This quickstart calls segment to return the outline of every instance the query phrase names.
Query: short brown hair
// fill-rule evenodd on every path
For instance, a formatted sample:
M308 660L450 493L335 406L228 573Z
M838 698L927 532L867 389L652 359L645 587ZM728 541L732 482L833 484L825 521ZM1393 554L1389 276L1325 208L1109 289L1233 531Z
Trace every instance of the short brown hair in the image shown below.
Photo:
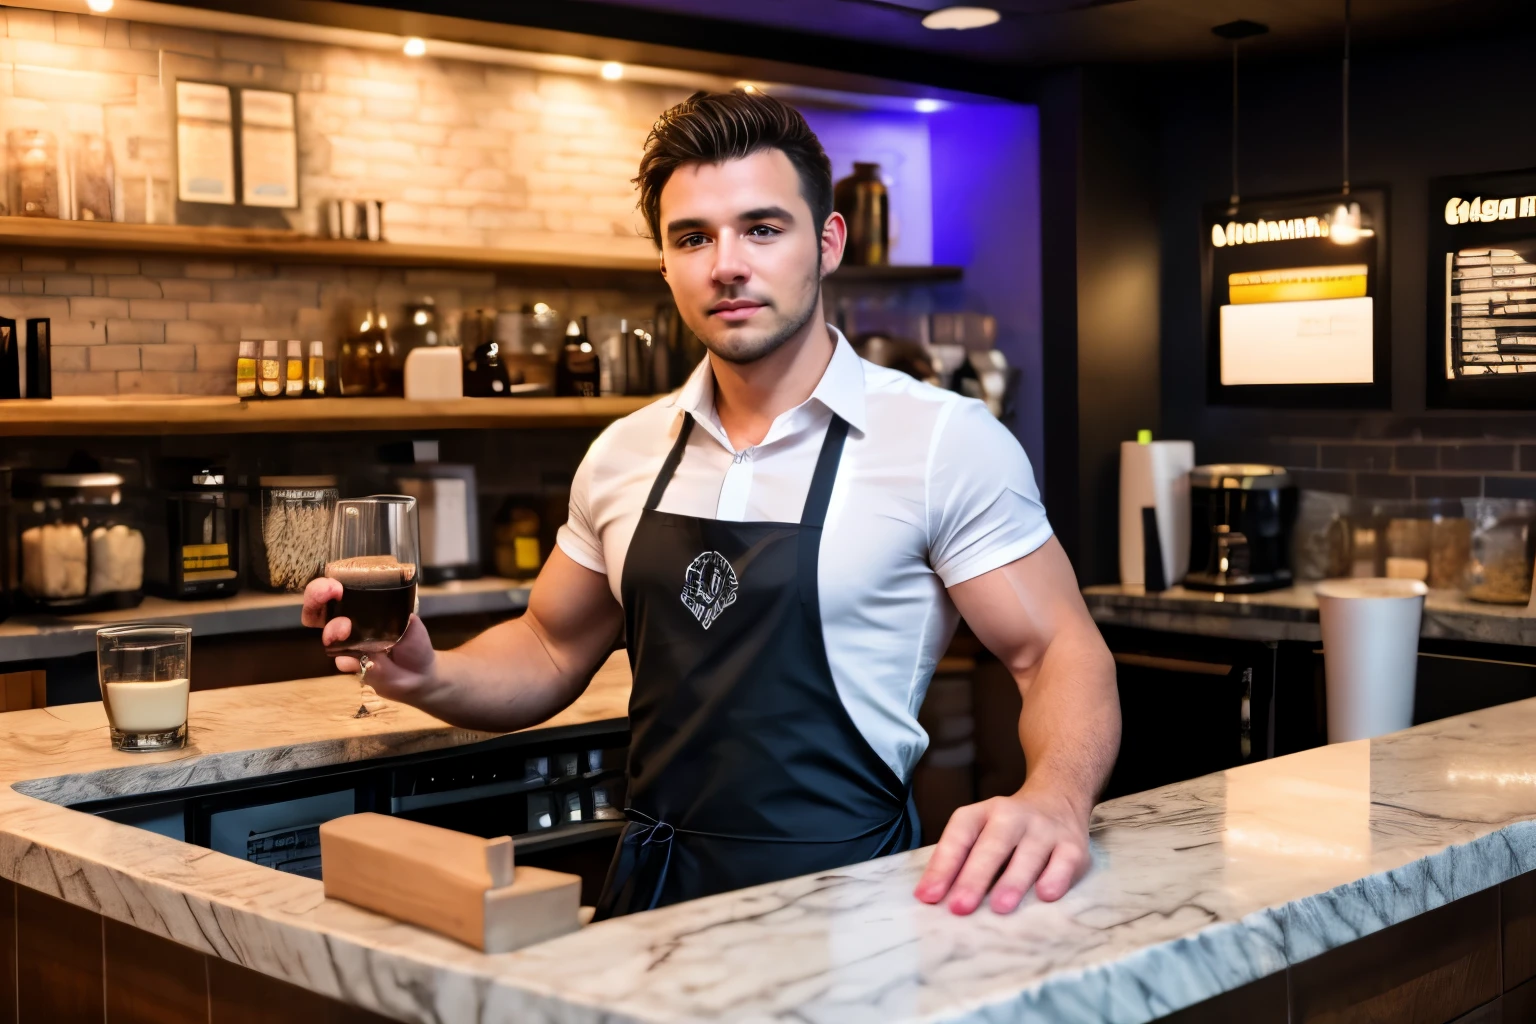
M698 92L662 114L651 129L634 183L639 188L639 206L658 249L662 244L659 207L660 193L677 167L693 163L717 163L741 158L765 149L777 149L785 153L798 172L802 192L819 230L833 210L833 186L831 164L818 138L798 110L764 93L737 89L723 93Z

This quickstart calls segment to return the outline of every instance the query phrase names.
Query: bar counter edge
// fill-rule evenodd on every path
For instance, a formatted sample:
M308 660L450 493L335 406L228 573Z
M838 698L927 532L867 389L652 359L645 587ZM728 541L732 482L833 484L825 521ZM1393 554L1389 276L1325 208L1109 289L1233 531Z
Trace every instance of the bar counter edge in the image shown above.
M1055 905L1030 900L1013 914L957 918L910 896L928 849L614 920L511 954L490 957L429 933L323 897L321 885L63 806L480 742L494 737L447 726L412 708L380 702L370 717L355 720L356 681L335 677L193 693L193 747L170 755L126 755L108 748L100 705L77 705L0 715L0 877L17 883L14 901L0 886L0 913L53 913L64 933L98 930L110 976L113 948L133 948L131 928L150 933L143 948L206 956L210 1003L241 990L242 970L297 986L370 1016L433 1022L738 1020L1143 1022L1235 998L1274 1003L1277 977L1290 986L1292 1007L1305 972L1407 927L1451 935L1461 923L1493 921L1482 904L1536 899L1526 874L1536 868L1536 779L1525 764L1536 735L1536 699L1443 720L1378 739L1320 748L1105 802L1094 812L1094 870ZM628 670L619 654L583 696L541 730L623 720L628 699ZM1480 946L1468 946L1455 976L1479 978L1475 998L1504 999Z

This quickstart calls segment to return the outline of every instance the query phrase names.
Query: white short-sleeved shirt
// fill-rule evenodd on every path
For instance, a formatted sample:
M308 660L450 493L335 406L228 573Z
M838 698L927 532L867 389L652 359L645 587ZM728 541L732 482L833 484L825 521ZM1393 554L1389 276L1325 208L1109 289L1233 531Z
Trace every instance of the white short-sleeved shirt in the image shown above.
M661 511L718 520L798 522L828 423L834 411L850 424L822 536L818 574L823 636L835 684L850 717L876 751L905 782L929 742L916 717L934 669L953 636L959 617L945 589L1014 561L1038 549L1052 534L1027 457L1015 438L982 404L862 360L834 327L836 350L811 398L776 418L761 444L735 452L715 415L713 376L706 358L680 390L612 424L593 444L574 477L568 522L557 535L560 548L577 563L605 575L619 600L624 559L651 486L677 436L685 411L697 419L682 460L659 505Z

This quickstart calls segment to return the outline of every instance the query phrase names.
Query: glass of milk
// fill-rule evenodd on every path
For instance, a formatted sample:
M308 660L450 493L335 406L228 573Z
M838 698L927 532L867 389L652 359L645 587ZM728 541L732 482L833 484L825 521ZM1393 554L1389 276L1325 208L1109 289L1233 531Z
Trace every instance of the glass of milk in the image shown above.
M187 733L191 627L171 624L127 624L100 628L97 633L99 679L113 746L121 750L148 751L180 748L186 745Z

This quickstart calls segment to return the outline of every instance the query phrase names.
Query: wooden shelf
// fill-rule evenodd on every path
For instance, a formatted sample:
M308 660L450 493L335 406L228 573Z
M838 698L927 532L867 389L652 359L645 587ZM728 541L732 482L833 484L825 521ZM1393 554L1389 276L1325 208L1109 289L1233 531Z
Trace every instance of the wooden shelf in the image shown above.
M122 396L0 401L0 436L57 436L227 434L493 428L601 427L656 400L652 397L557 398L470 398L436 401L414 401L401 398L334 398L243 401L233 397L166 397Z
M213 259L255 259L278 262L559 273L586 276L595 274L622 277L628 284L661 287L657 258L649 243L639 239L569 238L553 245L548 238L522 237L505 247L490 248L324 239L282 230L52 220L43 218L0 217L0 245L56 250L172 254ZM846 267L836 272L831 280L841 283L913 283L960 279L963 268L951 266Z
M471 269L529 269L624 272L658 277L656 257L648 252L648 243L574 239L570 245L487 248L324 239L282 230L68 221L39 218L0 217L0 245L49 249L174 254L216 259L257 259L277 262Z

